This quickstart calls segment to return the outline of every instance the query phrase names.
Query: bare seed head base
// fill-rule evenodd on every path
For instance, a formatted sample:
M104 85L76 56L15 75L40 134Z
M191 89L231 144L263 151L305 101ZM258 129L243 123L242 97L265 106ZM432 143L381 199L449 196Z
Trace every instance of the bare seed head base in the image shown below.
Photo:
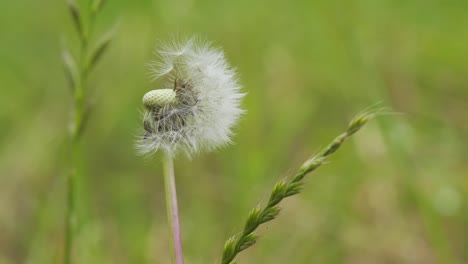
M163 152L164 175L168 221L172 230L172 239L174 246L175 263L184 264L182 244L173 163L173 159L178 153L182 152L189 156L201 151L212 151L231 142L232 129L244 111L240 107L241 99L245 96L240 91L241 87L238 83L235 71L228 65L221 50L213 47L208 43L193 38L181 44L175 41L160 44L156 50L159 60L151 64L153 78L162 81L160 89L149 91L143 97L142 102L144 107L142 132L136 146L140 154L149 155L159 151Z

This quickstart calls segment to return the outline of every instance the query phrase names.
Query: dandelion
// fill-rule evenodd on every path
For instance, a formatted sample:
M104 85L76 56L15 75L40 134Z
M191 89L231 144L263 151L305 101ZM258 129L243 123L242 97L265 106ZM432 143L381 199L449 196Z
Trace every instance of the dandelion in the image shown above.
M183 44L172 43L162 45L157 51L161 61L152 64L152 74L155 79L159 79L163 82L162 89L152 90L143 96L143 103L145 107L143 118L143 135L136 146L141 154L150 154L160 150L171 157L182 151L189 156L202 150L211 151L231 142L232 128L244 111L239 106L244 94L240 92L241 87L238 82L235 71L228 65L221 50L213 47L209 44L191 39Z
M244 96L239 85L234 69L229 66L225 59L223 51L213 47L210 43L202 42L194 38L182 43L174 42L160 45L156 52L159 57L159 61L151 64L151 75L162 82L161 88L150 91L144 95L142 101L144 106L142 134L137 143L139 154L148 155L160 151L164 154L163 164L168 220L172 230L172 238L174 245L175 263L180 264L184 263L183 257L173 163L173 159L178 153L182 152L190 156L201 151L211 151L230 143L233 134L232 129L244 111L240 107L241 100Z

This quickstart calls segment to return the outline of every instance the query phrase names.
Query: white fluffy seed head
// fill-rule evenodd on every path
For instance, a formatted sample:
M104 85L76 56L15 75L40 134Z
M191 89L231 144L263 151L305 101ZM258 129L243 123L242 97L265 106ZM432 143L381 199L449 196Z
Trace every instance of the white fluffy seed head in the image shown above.
M161 107L176 102L176 93L174 90L170 89L160 89L156 90L153 90L146 93L143 97L142 102L144 106L148 109L151 109L157 107Z
M156 79L161 81L161 89L149 92L142 98L145 109L143 116L143 129L142 134L136 146L141 154L150 154L161 150L171 157L181 151L189 155L202 150L213 150L230 143L233 134L232 129L244 111L239 106L244 95L238 82L235 71L227 63L222 50L213 47L207 43L198 41L193 38L183 43L173 42L161 45L155 50L160 59L151 65L151 73Z

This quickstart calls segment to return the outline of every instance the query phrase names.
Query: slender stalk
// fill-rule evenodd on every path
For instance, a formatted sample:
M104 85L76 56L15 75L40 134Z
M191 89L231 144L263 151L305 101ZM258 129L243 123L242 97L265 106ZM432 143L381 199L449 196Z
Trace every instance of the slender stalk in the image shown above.
M78 72L78 77L74 89L73 119L72 121L73 125L70 133L71 149L70 173L68 174L67 185L67 201L65 230L66 228L65 237L65 249L64 264L70 264L72 260L72 252L77 219L76 218L76 183L78 176L77 168L79 141L82 131L83 123L85 115L85 92L84 88L85 86L87 69L85 64L87 43L86 38L80 36L80 48Z
M92 0L88 8L87 12L81 12L75 0L67 0L67 4L76 30L77 30L79 42L79 50L78 59L77 61L67 49L63 51L63 60L67 76L69 80L73 93L73 108L72 127L70 131L70 140L71 144L70 151L71 155L70 164L70 172L67 178L67 188L65 220L64 264L69 264L72 262L74 235L77 223L76 202L76 183L79 176L77 166L79 158L79 141L89 114L89 107L87 107L86 96L88 75L95 66L99 59L110 43L112 37L111 33L105 34L93 50L88 46L90 33L94 25L96 15L101 10L104 0ZM85 23L85 17L89 17L88 23Z
M276 218L280 212L279 203L286 198L300 193L303 187L303 180L305 176L325 163L326 159L340 148L344 141L361 129L364 125L379 112L376 110L369 110L357 115L350 123L346 131L338 136L326 147L317 154L305 161L298 171L292 178L280 180L275 186L272 191L268 202L263 208L259 207L254 208L250 213L245 224L242 232L231 237L225 242L221 263L224 264L235 264L234 260L238 253L252 246L257 242L258 236L254 231L261 225Z
M175 264L184 264L182 245L181 234L181 230L179 220L179 214L176 189L173 160L169 155L164 155L163 161L166 202L168 222L172 231L171 240L173 244L173 256L175 256Z
M76 222L75 203L74 196L75 198L75 186L77 174L75 166L71 165L71 170L68 176L67 181L67 202L66 213L65 222L66 220L65 227L65 244L64 263L67 264L71 263L72 248L74 228ZM71 158L74 160L74 157ZM71 162L74 164L74 161Z

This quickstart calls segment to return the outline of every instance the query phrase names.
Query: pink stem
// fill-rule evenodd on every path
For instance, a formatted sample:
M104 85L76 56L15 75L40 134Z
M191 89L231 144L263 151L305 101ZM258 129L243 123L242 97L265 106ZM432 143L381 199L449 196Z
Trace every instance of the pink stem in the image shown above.
M175 264L184 264L183 252L182 247L181 230L179 220L179 214L176 187L173 162L172 158L166 155L164 162L164 176L166 196L166 202L168 221L171 227L172 231L172 240L174 245Z

